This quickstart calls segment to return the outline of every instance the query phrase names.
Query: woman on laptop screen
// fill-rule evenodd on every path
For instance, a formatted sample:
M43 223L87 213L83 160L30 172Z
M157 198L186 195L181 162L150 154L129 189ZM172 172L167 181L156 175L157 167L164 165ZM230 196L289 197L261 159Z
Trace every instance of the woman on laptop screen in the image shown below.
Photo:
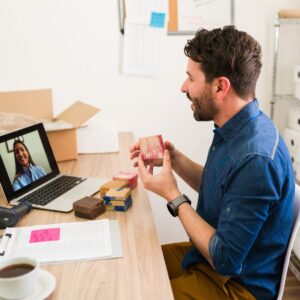
M40 166L35 165L32 159L29 151L26 145L20 140L16 140L13 145L14 157L15 158L16 174L13 181L13 187L14 191L26 186L31 183L47 174L45 170Z

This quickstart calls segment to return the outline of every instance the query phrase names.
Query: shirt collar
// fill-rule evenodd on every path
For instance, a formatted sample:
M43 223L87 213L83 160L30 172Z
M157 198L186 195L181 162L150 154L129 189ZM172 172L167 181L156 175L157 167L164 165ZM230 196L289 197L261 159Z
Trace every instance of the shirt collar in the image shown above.
M23 171L26 172L30 171L32 168L32 164L31 163L27 166L29 167L23 167Z
M217 134L221 136L225 141L227 141L237 133L238 133L245 123L259 115L258 99L254 98L253 101L249 102L244 108L235 115L221 127L214 126L216 127L213 131Z

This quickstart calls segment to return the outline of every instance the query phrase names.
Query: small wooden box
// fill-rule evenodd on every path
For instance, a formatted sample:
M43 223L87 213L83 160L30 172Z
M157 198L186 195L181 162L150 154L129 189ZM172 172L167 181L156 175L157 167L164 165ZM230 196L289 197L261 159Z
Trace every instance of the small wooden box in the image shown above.
M105 205L103 199L101 199L90 197L85 197L73 203L73 207L75 214L75 216L83 218L92 219L93 219L102 214L105 212Z
M158 166L162 165L164 149L164 143L161 135L155 135L157 136L153 136L143 137L139 139L140 149L141 156L144 162L148 164L152 163L157 166Z

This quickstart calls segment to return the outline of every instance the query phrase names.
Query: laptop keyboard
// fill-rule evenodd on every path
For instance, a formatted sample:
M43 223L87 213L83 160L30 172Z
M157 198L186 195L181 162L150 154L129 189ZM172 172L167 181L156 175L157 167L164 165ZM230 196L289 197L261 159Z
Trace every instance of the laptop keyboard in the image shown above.
M84 181L86 178L75 177L67 176L61 176L44 186L30 194L18 200L18 202L24 201L25 200L33 204L44 206L46 205L57 198L61 195L68 191L72 188Z

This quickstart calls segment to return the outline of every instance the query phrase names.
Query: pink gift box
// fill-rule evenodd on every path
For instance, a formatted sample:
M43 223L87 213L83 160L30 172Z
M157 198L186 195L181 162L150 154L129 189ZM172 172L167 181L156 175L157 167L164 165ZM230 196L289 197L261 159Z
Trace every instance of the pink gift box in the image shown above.
M137 185L137 181L138 175L137 173L129 172L121 172L114 176L113 175L113 180L124 181L126 182L128 187L133 188Z

